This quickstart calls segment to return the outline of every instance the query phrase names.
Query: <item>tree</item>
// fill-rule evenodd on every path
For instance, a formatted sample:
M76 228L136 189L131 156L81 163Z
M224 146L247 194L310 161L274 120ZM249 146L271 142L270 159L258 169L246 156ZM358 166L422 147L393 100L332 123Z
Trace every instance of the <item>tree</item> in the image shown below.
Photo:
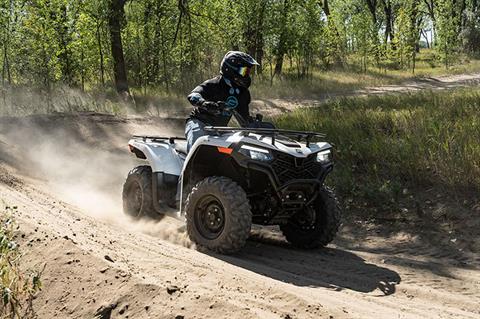
M2 44L2 49L1 54L3 59L2 68L1 75L2 73L2 84L4 87L7 81L10 85L11 81L12 83L10 67L9 50L11 31L12 33L11 26L12 17L14 10L13 5L13 1L2 0L0 3L0 29L4 31L0 33L0 37Z
M385 69L400 68L415 70L421 32L434 38L432 59L444 62L446 67L457 61L459 54L479 55L480 13L478 0L208 0L139 0L135 1L119 0L0 0L0 73L2 85L30 85L49 91L59 86L79 87L85 90L115 88L121 95L128 96L130 91L147 94L147 90L184 94L205 78L218 73L218 64L225 52L234 49L248 52L262 64L256 71L265 75L267 68L271 82L276 75L304 77L312 76L314 70L351 65L360 67L363 72L374 65Z
M126 0L109 0L110 2L109 26L111 45L111 50L113 61L113 66L115 86L118 93L125 96L129 96L129 89L125 62L124 57L122 38L121 31L122 33L122 26L125 20L125 11L124 7L126 3Z
M439 48L442 53L444 65L448 69L458 44L458 26L460 23L459 17L456 13L456 0L437 0L436 10L437 22L438 35L437 39Z
M385 43L389 42L392 43L394 42L394 14L392 6L392 0L381 0L384 11L385 19Z
M281 11L280 22L280 31L278 43L275 50L276 59L275 62L275 68L274 75L281 75L283 67L284 57L287 51L288 31L288 19L291 2L290 4L290 0L283 0L283 3Z
M262 74L262 67L264 52L264 35L266 30L265 21L266 15L269 5L269 0L251 1L244 1L247 16L244 20L243 29L244 27L244 42L246 46L247 52L258 61L260 65L257 69L257 73Z

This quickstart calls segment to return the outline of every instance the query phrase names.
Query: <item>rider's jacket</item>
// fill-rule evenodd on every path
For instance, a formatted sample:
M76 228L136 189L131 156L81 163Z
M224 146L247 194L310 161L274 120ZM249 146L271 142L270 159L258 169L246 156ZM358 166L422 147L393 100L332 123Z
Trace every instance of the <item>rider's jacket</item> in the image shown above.
M225 77L219 75L217 77L207 80L195 88L188 97L189 102L194 106L194 109L190 115L190 118L198 119L208 125L217 126L227 126L228 123L232 115L228 110L228 108L235 109L240 115L246 119L250 119L249 112L249 105L251 98L248 88L237 87ZM221 101L227 103L227 109L217 114L207 111L202 105L205 101L216 102Z

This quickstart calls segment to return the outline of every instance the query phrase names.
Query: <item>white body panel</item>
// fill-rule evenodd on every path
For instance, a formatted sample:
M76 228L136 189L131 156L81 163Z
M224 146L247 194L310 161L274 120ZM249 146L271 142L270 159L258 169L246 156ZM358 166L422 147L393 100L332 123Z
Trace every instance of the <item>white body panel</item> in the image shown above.
M298 157L304 158L312 154L333 147L328 143L324 142L312 143L307 148L305 143L291 142L292 146L287 146L277 141L273 146L271 137L263 137L254 133L244 136L241 132L224 134L220 136L205 136L198 138L187 156L181 153L176 151L174 145L166 141L156 141L149 139L143 139L139 138L130 140L129 144L142 152L152 168L152 172L161 172L179 176L183 176L184 170L190 160L199 146L206 145L220 147L228 147L235 143L240 142L264 148L283 152ZM180 203L183 203L183 182L180 186Z
M183 172L184 164L188 162L200 145L207 145L221 147L229 147L231 144L240 142L268 149L280 151L296 157L306 157L321 150L331 148L330 144L325 142L311 143L307 148L305 143L290 142L297 147L290 147L283 144L277 140L273 146L271 137L263 137L256 134L252 134L245 136L241 133L229 133L218 136L204 136L197 139L187 157L175 150L174 146L167 141L163 142L150 140L134 139L130 140L129 144L138 149L144 154L151 167L153 172L163 172L169 174L180 176Z
M243 136L241 132L227 135L223 135L220 137L211 137L214 138L226 139L225 140L229 146L232 143L236 143L241 142L269 149L280 151L291 155L297 157L308 157L310 154L315 153L321 150L331 148L331 144L324 142L310 143L309 147L306 147L306 144L292 141L287 141L293 145L296 144L296 147L291 146L287 146L281 143L280 139L276 138L275 145L272 144L272 137L263 137L257 134L250 134L247 136Z
M171 144L166 141L165 142L137 139L131 139L128 144L140 150L145 155L147 160L152 168L152 172L162 172L168 174L179 176L182 172L184 161L184 156L178 153Z

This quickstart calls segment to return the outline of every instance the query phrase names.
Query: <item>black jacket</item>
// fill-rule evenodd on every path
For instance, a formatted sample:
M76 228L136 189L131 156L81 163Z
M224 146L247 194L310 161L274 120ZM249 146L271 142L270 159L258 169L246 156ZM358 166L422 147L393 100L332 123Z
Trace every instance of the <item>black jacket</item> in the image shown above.
M206 81L196 87L188 97L189 102L195 107L190 116L190 118L198 119L208 125L217 126L227 126L232 115L231 112L225 111L222 114L214 115L201 108L202 104L207 101L214 102L223 101L230 107L235 109L241 116L250 121L249 108L249 104L251 100L250 92L247 88L237 87L228 80L221 76L216 77Z

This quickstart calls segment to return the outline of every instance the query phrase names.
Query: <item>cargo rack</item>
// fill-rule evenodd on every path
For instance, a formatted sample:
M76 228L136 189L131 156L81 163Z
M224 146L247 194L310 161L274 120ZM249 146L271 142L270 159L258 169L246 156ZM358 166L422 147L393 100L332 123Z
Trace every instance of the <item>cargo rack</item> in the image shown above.
M133 138L139 138L143 140L144 142L148 139L154 141L163 141L163 142L168 140L169 143L172 144L176 141L174 140L186 140L186 138L184 137L167 137L159 136L141 135L133 135Z
M272 145L275 145L275 140L279 137L285 137L293 139L300 142L304 139L308 148L313 137L321 138L325 138L327 136L322 133L306 131L300 131L279 129L263 128L248 128L240 127L242 128L228 127L206 126L203 130L207 131L219 133L234 132L242 132L244 136L250 133L255 133L264 135L272 137Z

